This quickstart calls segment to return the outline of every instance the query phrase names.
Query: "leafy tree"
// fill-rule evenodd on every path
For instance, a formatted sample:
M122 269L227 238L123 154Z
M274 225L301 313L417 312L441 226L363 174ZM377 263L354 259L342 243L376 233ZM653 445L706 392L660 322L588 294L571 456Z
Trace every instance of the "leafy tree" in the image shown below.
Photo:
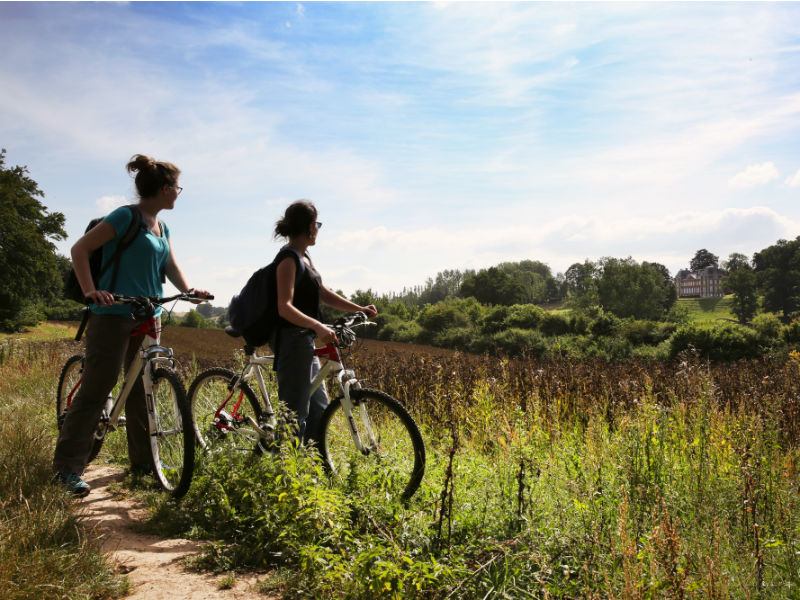
M526 299L525 291L521 284L502 270L496 267L481 270L475 274L467 276L461 284L460 295L464 298L471 297L484 304L509 306L515 304L525 303Z
M662 272L659 268L649 263L638 264L630 257L626 259L606 258L600 260L601 273L597 281L598 302L603 309L621 318L631 317L638 319L658 320L664 317L668 308L670 295L674 293L674 287L667 286Z
M36 182L27 175L27 167L5 167L5 148L0 153L0 328L8 331L17 329L23 325L34 324L38 317L35 307L39 302L52 300L60 296L62 281L53 241L65 239L66 233L63 228L65 220L64 215L58 212L48 213L47 208L36 198L45 196Z
M203 317L207 319L212 317L213 311L213 307L209 302L199 304L195 307L195 311Z
M746 256L739 253L732 253L723 265L727 273L722 282L723 288L733 292L732 311L740 323L745 324L749 322L755 314L757 309L757 279L756 274Z
M718 267L718 257L706 249L699 249L696 253L694 257L690 262L690 270L695 271L701 270L709 266Z
M789 321L791 315L800 309L800 236L794 240L790 241L780 239L775 244L756 253L753 258L753 266L756 273L759 286L763 294L763 307L766 312L781 312L785 321Z
M519 282L525 291L527 303L540 304L556 299L558 295L558 287L549 266L540 261L524 260L519 262L507 262L499 264L498 267Z
M202 316L199 311L195 309L188 312L179 325L192 328L209 328L212 326L210 321L206 318Z
M564 295L570 300L570 304L577 308L584 308L597 304L597 299L596 278L598 274L598 266L587 259L584 263L574 263L567 270L564 275Z

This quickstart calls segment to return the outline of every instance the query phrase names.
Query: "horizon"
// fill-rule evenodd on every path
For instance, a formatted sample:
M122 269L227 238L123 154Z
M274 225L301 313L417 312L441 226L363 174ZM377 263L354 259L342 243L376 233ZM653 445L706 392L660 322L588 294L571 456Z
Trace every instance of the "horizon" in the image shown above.
M724 262L733 251L747 256L800 233L800 10L798 3L451 3L313 2L282 3L152 2L109 3L0 2L0 85L0 139L8 166L24 165L45 195L43 205L65 214L68 239L55 245L66 256L90 219L137 198L124 164L140 152L179 165L183 190L174 211L159 214L170 228L176 257L192 286L210 290L223 307L255 270L272 260L280 244L271 237L275 222L289 202L302 197L314 200L324 226L311 253L327 287L350 294L359 289L386 295L422 285L444 270L484 269L505 262L540 260L557 276L574 263L610 257L662 263L673 276L703 247Z

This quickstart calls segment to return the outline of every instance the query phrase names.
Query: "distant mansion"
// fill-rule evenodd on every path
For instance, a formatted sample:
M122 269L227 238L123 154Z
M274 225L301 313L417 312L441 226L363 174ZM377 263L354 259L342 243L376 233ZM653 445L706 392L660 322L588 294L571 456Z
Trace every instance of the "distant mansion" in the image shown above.
M723 292L721 282L723 274L719 269L713 266L709 266L699 271L680 270L676 275L674 279L676 287L678 293L678 297L723 297Z

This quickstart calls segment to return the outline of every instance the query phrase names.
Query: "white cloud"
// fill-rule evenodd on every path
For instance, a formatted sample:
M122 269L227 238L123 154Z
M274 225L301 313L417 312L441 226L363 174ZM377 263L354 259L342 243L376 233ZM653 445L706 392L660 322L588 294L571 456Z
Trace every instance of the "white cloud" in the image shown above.
M769 161L761 164L750 165L743 171L737 174L729 180L729 187L742 189L756 187L767 183L779 177L778 171L773 162Z
M796 187L800 187L800 169L792 176L786 179L786 184L790 187L794 188Z
M129 203L124 196L104 196L97 199L95 203L104 215L109 213L119 207Z

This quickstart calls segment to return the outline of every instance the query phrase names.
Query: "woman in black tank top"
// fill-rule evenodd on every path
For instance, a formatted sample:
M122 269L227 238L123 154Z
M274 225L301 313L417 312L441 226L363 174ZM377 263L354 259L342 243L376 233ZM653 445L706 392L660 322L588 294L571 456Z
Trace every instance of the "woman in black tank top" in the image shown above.
M371 318L378 313L373 305L359 306L325 287L307 252L307 248L315 244L321 223L317 222L317 210L310 201L301 200L291 204L275 228L275 236L287 238L287 247L296 251L278 263L276 271L278 313L280 318L275 339L271 345L275 353L279 397L296 415L299 437L305 441L318 440L319 421L328 402L324 384L309 398L310 384L320 367L319 361L314 355L314 336L303 330L312 330L323 344L337 339L335 332L321 322L320 302L339 310L351 312L361 311Z

